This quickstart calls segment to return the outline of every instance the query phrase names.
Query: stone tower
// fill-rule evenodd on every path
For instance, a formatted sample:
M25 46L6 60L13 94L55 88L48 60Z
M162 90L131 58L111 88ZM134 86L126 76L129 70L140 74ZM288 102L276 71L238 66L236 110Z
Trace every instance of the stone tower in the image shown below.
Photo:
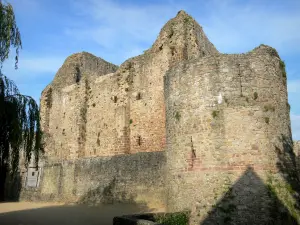
M166 152L167 164L167 205L169 210L176 211L187 209L192 209L192 224L219 224L222 220L224 224L247 224L251 220L255 224L266 224L272 216L271 202L269 195L268 182L276 181L286 183L280 175L288 172L277 165L284 164L284 160L291 162L289 156L290 152L287 143L291 143L291 133L288 101L287 96L286 76L284 65L275 49L261 45L248 53L239 55L215 54L182 62L168 71L166 75L164 89L165 93L167 146Z

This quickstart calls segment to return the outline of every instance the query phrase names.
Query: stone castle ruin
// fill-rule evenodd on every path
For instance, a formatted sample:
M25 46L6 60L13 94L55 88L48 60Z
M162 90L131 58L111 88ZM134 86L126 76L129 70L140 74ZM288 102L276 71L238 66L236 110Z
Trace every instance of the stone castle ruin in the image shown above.
M275 49L262 45L245 54L221 54L208 39L199 24L184 11L180 12L164 26L152 47L141 55L128 59L119 67L93 55L85 52L74 54L67 58L53 80L42 92L41 103L41 119L45 145L45 155L36 174L31 171L26 176L31 185L25 182L21 194L22 199L72 202L93 204L123 202L145 203L150 207L165 207L170 211L191 210L191 224L215 224L219 220L240 224L250 224L246 221L254 221L253 224L265 224L274 217L274 208L282 208L281 213L295 219L293 204L294 199L289 193L286 187L294 188L288 179L293 168L293 155L285 70L284 65ZM276 193L275 203L271 198Z

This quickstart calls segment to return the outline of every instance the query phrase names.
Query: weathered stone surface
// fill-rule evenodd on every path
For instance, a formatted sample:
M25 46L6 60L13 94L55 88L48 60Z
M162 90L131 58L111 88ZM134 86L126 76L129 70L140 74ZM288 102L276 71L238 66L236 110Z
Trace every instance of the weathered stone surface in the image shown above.
M218 199L222 202L223 195L228 196L233 190L232 199L227 199L227 204L234 206L233 213L230 217L232 224L247 224L250 220L255 224L266 224L271 219L269 206L270 202L266 181L269 174L288 174L292 167L291 153L288 144L291 140L289 110L287 102L287 87L281 60L275 49L262 45L247 54L235 55L226 55L222 54L209 56L183 62L167 72L165 79L165 94L167 126L167 178L168 206L169 210L193 209L193 224L199 224L199 220L206 224L217 224L223 219L218 212L211 214L210 210L219 211L214 206Z
M162 28L153 46L143 54L125 61L119 68L87 53L81 53L70 56L58 72L53 81L42 93L41 104L41 117L45 143L45 164L41 171L42 176L40 186L34 190L24 189L22 193L23 198L32 199L55 200L94 204L121 201L138 201L154 205L167 205L169 211L192 210L190 224L275 224L286 224L287 219L292 224L299 214L295 207L295 199L291 190L295 190L298 173L295 161L295 154L298 144L292 144L285 67L276 50L266 45L262 45L245 54L220 54L209 41L196 21L182 10Z
M51 84L47 86L42 93L41 102L41 125L44 133L45 149L48 158L60 159L65 158L77 158L81 154L85 144L85 137L87 105L89 90L89 83L96 78L109 73L115 72L118 67L99 58L89 53L83 52L81 53L73 54L66 59L62 67L60 68Z
M97 77L108 74L114 72L118 69L118 66L112 64L87 52L77 53L72 55L67 58L62 66L58 71L54 78L53 82L51 84L52 88L55 90L69 86L73 84L79 83L81 79L85 76L89 76L88 79L92 79L92 76Z
M43 92L41 100L41 107L42 127L45 134L46 150L48 158L57 159L74 159L84 157L114 155L128 153L160 151L164 150L165 144L165 119L163 89L163 77L165 73L171 66L180 61L218 53L214 46L209 42L202 29L189 15L182 11L178 15L167 23L162 30L153 46L142 55L130 59L123 63L115 73L117 67L88 53L75 54L67 58L65 62L56 75L53 81Z
M39 189L24 189L21 197L25 200L34 200L71 202L92 205L107 204L123 202L128 203L137 203L146 204L151 208L163 208L165 203L164 182L164 171L165 159L164 152L155 152L151 153L141 153L108 157L90 158L79 159L74 161L61 161L46 163L43 168L43 173Z
M299 158L300 154L300 141L294 141L294 149L295 153Z
M295 141L294 144L294 153L296 157L297 168L299 179L300 177L300 141Z

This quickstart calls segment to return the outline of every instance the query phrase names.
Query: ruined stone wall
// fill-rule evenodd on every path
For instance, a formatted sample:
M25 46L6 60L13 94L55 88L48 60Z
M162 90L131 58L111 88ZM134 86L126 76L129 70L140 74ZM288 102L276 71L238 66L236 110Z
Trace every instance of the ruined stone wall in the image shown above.
M70 56L58 72L53 81L43 92L41 100L41 115L46 151L41 186L33 191L23 191L23 197L29 199L35 198L90 203L101 203L120 201L140 201L150 204L167 205L169 211L192 210L191 224L270 224L290 215L300 215L293 207L295 202L290 191L295 189L295 155L293 151L287 95L285 66L274 48L262 45L245 54L235 55L220 54L210 42L197 22L181 10L175 18L171 19L162 29L153 46L143 54L125 61L119 68L85 52Z
M116 201L143 201L149 204L165 204L165 198L163 180L165 160L164 152L165 148L165 108L163 90L163 77L168 69L178 62L217 53L215 47L208 42L200 26L188 15L184 12L179 12L177 16L168 22L163 28L153 46L142 55L130 59L124 62L119 68L87 53L74 54L67 59L56 75L52 83L43 91L41 101L41 114L45 145L45 165L42 172L42 181L39 187L35 189L23 189L22 199L48 199L65 201L88 202L93 202L92 196L97 195L97 203L103 203L107 197L112 198ZM113 185L108 192L110 196L105 196L108 188Z
M122 155L110 157L89 158L79 159L74 161L68 160L46 163L43 168L42 176L39 188L33 189L23 189L21 195L21 200L35 200L69 202L94 205L109 203L115 203L122 202L146 204L150 208L159 208L164 207L165 202L164 183L164 171L165 159L164 152L155 152L151 153L140 153L128 155Z
M86 123L87 103L89 91L89 82L97 77L116 71L117 67L103 60L88 53L83 52L79 54L75 54L67 58L65 62L56 75L52 83L46 87L42 94L41 101L41 126L43 131L46 155L48 159L56 159L77 158L84 155L83 149L84 149L86 137L85 133L86 127Z
M115 66L87 53L81 53L70 56L58 72L53 81L43 92L41 102L42 127L45 135L46 153L48 160L67 159L75 159L85 157L109 156L123 154L142 152L164 151L165 145L165 109L163 91L163 77L168 69L176 63L185 60L204 56L210 54L216 54L218 50L208 41L201 28L186 12L181 11L164 26L153 46L142 55L130 59L123 63L118 70Z
M167 127L167 176L168 208L172 211L191 209L193 213L192 224L215 224L224 216L234 224L242 224L248 221L256 221L252 224L265 224L271 217L269 196L266 181L267 174L276 174L285 173L277 167L280 155L285 153L286 147L285 143L291 141L289 110L287 99L286 76L282 62L275 49L262 45L247 54L235 55L229 55L223 54L206 57L181 63L167 72L165 80L165 92ZM227 199L225 209L221 212L224 206L220 203L223 198ZM221 207L218 212L216 205ZM232 224L228 220L226 224ZM209 213L214 214L211 218Z

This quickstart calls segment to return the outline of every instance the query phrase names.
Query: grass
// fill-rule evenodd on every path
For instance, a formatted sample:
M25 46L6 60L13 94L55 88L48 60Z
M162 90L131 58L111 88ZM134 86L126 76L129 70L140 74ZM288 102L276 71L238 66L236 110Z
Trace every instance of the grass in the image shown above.
M188 225L189 221L189 217L188 213L182 212L178 213L168 214L163 215L159 215L155 218L157 222L161 224L172 225Z

